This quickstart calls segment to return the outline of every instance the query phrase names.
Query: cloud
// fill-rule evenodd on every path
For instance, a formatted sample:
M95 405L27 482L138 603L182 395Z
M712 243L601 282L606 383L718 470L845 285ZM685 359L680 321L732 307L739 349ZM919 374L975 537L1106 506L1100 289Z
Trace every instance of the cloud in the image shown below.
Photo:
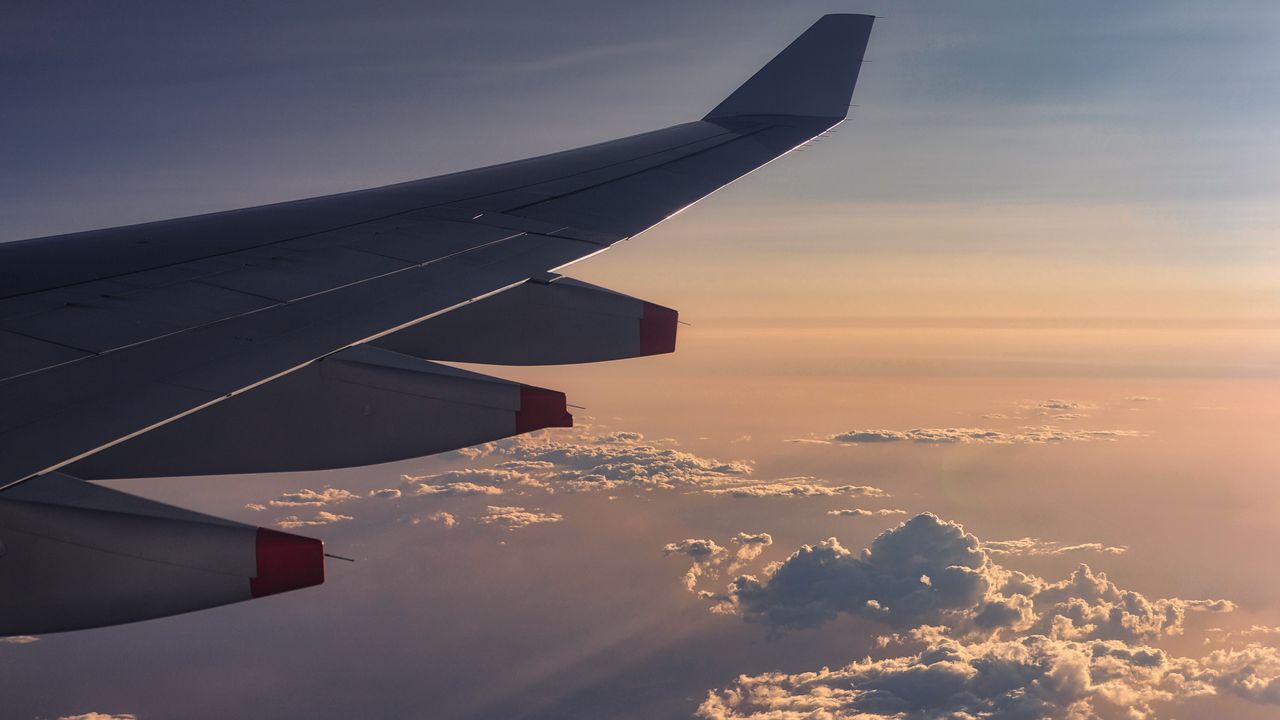
M402 476L403 481L410 484L418 484L417 494L421 495L438 494L442 491L437 488L455 488L455 492L445 492L445 494L501 494L500 490L494 493L476 492L466 492L467 488L515 484L531 479L527 473L519 470L498 468L467 468L423 476Z
M699 580L704 577L714 577L718 575L722 564L729 556L728 550L713 540L688 538L677 542L669 543L664 546L664 555L683 555L692 559L693 563L683 578L683 583L688 590L696 593ZM772 545L773 539L769 533L755 533L739 532L730 539L730 543L737 546L727 571L733 573L759 557L766 548ZM714 597L713 593L699 593L703 597Z
M618 443L622 442L631 443L637 443L644 440L644 436L642 433L629 431L619 431L600 437L597 441L601 443Z
M536 509L528 510L522 507L508 506L488 506L485 514L479 519L486 524L501 524L511 531L531 526L535 524L560 522L564 517L557 513L544 513Z
M697 491L708 488L748 485L753 466L748 460L728 461L702 456L673 447L677 443L670 439L648 440L639 432L620 431L601 434L584 427L554 434L536 433L469 448L459 454L475 462L489 465L424 476L404 476L405 482L418 484L417 494L503 494L496 490L480 491L477 486L501 487L518 495L524 488L535 488L548 493L631 490L648 491L685 489ZM803 488L791 488L791 495L804 495ZM791 483L805 478L785 478L777 482ZM810 494L831 495L822 489L814 489ZM768 487L743 492L769 493ZM854 486L844 486L841 492L853 492Z
M745 484L727 487L704 488L701 492L711 495L725 495L738 498L789 497L833 497L840 496L863 497L888 497L888 493L877 487L858 485L824 485L816 482L817 478L807 477L783 478L772 482Z
M535 461L518 460L499 463L493 467L498 469L513 470L527 473L534 472L546 472L554 470L556 466L554 463L546 461Z
M382 499L396 499L400 498L402 494L401 490L393 488L372 490L368 493L370 497Z
M773 544L773 537L768 533L752 533L740 532L730 540L739 547L734 556L733 562L726 571L732 573L736 572L759 557L765 549Z
M628 487L643 490L690 488L720 485L741 480L752 472L752 465L744 461L723 461L644 441L642 434L630 432L617 432L601 436L581 434L578 441L551 440L547 437L524 436L488 446L484 453L509 459L497 465L535 473L539 479L571 492L598 491Z
M14 644L19 645L35 643L39 641L39 637L28 635L18 635L12 636L0 637L0 644Z
M1055 541L1026 537L1020 539L1003 541L982 541L982 549L992 555L1036 557L1034 556L1057 556L1075 552L1093 552L1114 555L1118 555L1127 552L1127 546L1110 546L1095 542L1072 544L1068 545Z
M310 526L328 525L333 523L350 521L354 519L352 516L331 513L326 511L319 511L310 519L304 519L297 516L288 516L281 518L276 521L276 525L285 529L291 529Z
M442 511L438 511L428 516L428 519L447 528L451 528L458 525L458 521L454 515L448 512Z
M743 547L766 547L772 545L772 538L770 534L766 533L752 533L740 532L731 539L730 541Z
M943 636L936 628L923 628L912 634L925 647L916 654L879 660L866 659L840 668L795 674L772 673L740 677L731 687L710 693L696 714L705 720L762 720L812 718L875 720L893 718L1057 718L1068 720L1104 717L1151 718L1158 706L1226 692L1259 703L1280 703L1280 654L1276 649L1254 645L1238 651L1218 651L1200 659L1171 656L1159 648L1110 640L1072 641L1037 635L1005 641L963 642Z
M690 592L695 592L699 579L705 574L727 554L726 549L711 540L691 538L664 545L664 555L680 554L692 559L693 563L683 578L683 584Z
M804 545L784 561L768 568L764 578L743 574L734 579L716 607L717 612L736 612L747 620L778 628L816 627L843 614L861 616L899 629L931 625L944 626L958 636L994 636L1019 632L1036 632L1056 639L1146 641L1181 633L1187 612L1228 612L1235 608L1229 601L1147 597L1120 587L1083 563L1066 579L1055 582L1000 566L982 542L959 525L926 512L878 535L867 550L854 554L833 537L815 545Z
M94 712L87 713L70 716L60 716L57 720L137 720L137 716L133 714L118 714Z
M1044 411L1053 412L1058 412L1073 411L1093 408L1093 404L1059 399L1050 399L1033 403L1030 407Z
M849 508L847 509L836 509L828 511L826 515L837 516L863 517L880 516L906 515L906 511L899 509L886 509L870 510L859 508Z
M686 539L681 541L664 545L664 555L681 554L699 561L704 561L719 556L723 556L726 552L725 548L719 545L712 540L698 539Z
M505 492L500 488L489 485L483 485L471 482L454 482L441 485L419 484L416 495L462 496L485 495L501 495Z
M1206 629L1207 636L1204 640L1205 644L1227 642L1238 638L1243 639L1265 637L1280 635L1280 626L1267 626L1255 624L1246 629L1230 631L1215 627Z
M318 491L305 488L299 491L284 493L271 500L266 504L272 507L319 507L361 499L358 495L346 490L326 486L323 490Z
M1098 430L1068 429L1051 426L1028 426L1012 432L992 429L974 428L918 428L901 431L897 430L875 429L854 430L825 437L825 442L837 444L866 444L906 442L920 444L1041 444L1069 442L1114 441L1122 438L1141 437L1144 433L1128 430Z

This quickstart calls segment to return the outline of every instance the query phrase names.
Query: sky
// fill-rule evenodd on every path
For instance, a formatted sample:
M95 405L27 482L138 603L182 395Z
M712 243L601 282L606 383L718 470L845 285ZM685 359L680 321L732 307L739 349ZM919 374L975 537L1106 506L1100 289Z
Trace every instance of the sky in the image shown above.
M248 603L121 627L0 642L0 716L19 718L223 718L251 709L274 718L876 718L880 717L1271 718L1280 704L1280 582L1267 568L1279 538L1276 430L1280 425L1280 138L1280 7L1270 3L813 2L551 3L6 3L0 11L0 240L13 240L299 198L422 177L573 147L698 118L825 11L879 14L849 120L827 139L774 163L652 230L568 271L569 275L679 309L685 321L675 355L575 367L471 369L568 392L578 425L421 460L319 473L114 482L113 486L192 509L317 537L356 563L331 563L325 585Z

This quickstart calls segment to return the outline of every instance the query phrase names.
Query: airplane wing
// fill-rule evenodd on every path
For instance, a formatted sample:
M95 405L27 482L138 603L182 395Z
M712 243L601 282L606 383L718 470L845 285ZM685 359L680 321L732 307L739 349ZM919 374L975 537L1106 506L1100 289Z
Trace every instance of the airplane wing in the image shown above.
M823 134L845 118L873 21L870 15L826 15L702 119L623 139L522 161L368 190L194 217L0 244L0 634L49 632L142 619L257 596L245 587L271 566L294 578L271 585L277 592L323 579L322 552L308 541L152 503L83 481L95 479L328 469L417 457L542 428L571 425L563 394L441 365L440 360L514 365L589 362L670 352L675 344L676 311L561 276L554 272L642 232L745 174ZM72 597L87 573L106 598Z

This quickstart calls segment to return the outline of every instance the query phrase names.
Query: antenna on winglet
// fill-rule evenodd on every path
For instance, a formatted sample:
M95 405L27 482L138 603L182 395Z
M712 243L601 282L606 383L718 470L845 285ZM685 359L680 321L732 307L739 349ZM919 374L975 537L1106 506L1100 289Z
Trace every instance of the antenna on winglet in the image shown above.
M834 118L844 118L858 77L875 17L870 15L832 14L821 18L707 115L705 120L750 115L783 115Z
M355 559L351 558L340 556L326 552L323 557L355 563Z

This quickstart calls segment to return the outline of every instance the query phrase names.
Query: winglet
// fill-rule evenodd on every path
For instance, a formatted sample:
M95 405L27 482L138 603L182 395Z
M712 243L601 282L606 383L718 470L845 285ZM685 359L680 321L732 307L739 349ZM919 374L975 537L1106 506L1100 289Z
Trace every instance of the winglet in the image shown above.
M845 118L857 79L875 16L856 14L830 14L822 17L704 118L708 120L742 115L784 115Z

